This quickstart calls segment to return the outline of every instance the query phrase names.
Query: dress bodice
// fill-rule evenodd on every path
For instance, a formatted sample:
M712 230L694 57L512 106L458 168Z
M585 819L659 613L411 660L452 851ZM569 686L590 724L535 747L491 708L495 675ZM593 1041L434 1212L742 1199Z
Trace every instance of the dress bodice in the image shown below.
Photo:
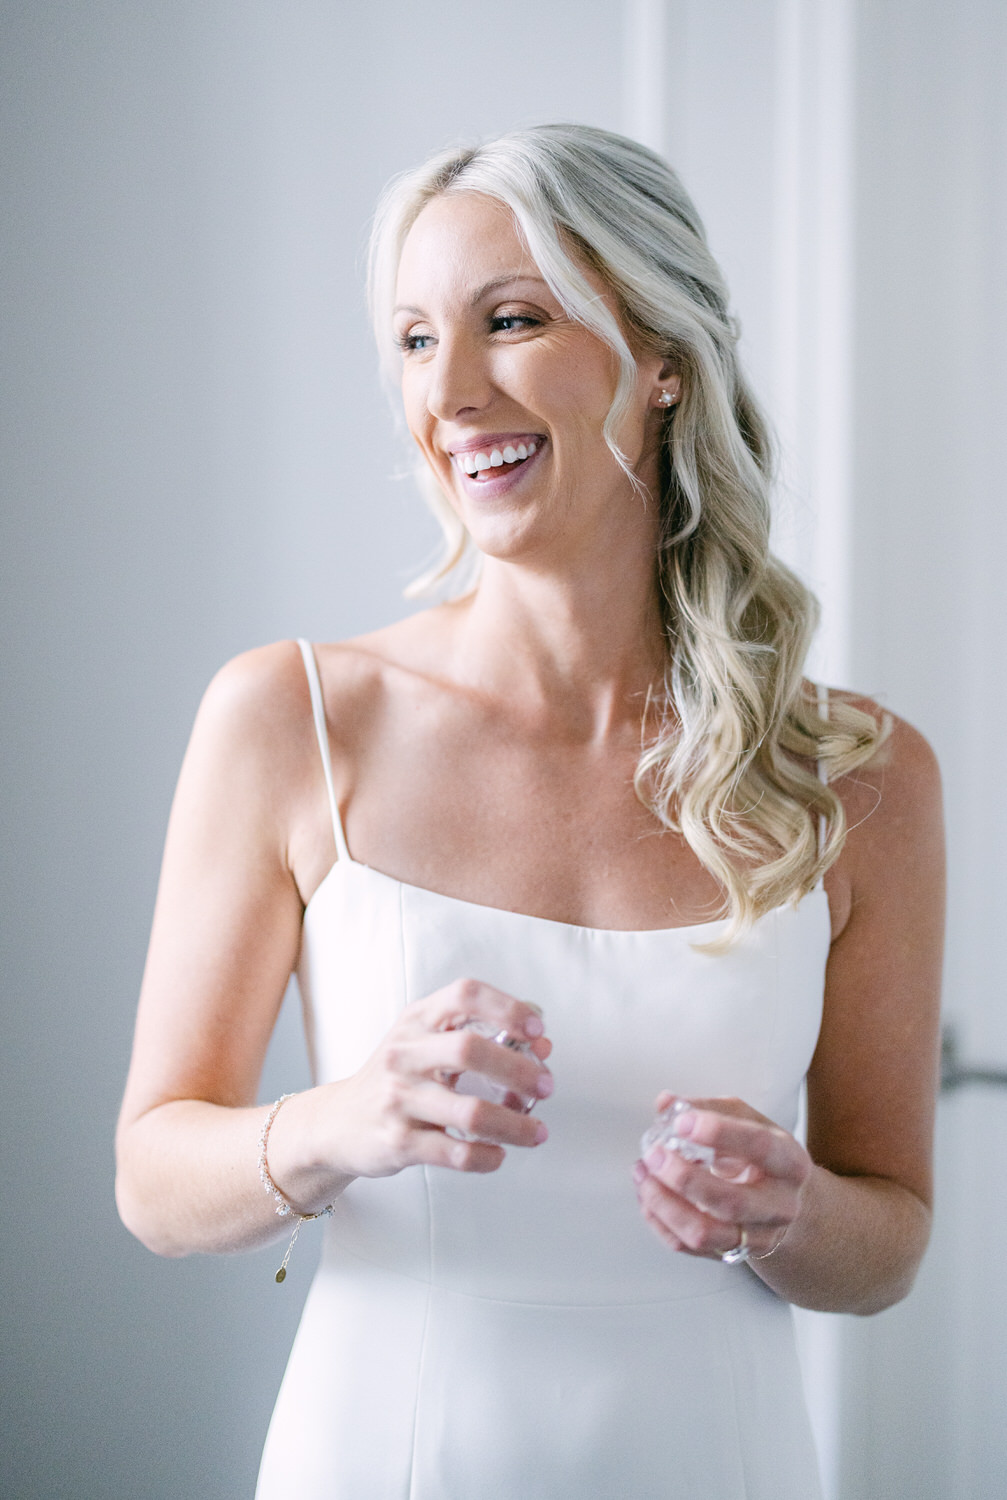
M345 1078L361 1067L405 1006L460 978L475 978L541 1007L553 1046L554 1096L537 1107L551 1134L543 1147L509 1150L502 1169L485 1177L421 1168L390 1178L355 1181L338 1202L328 1233L354 1252L383 1266L473 1293L530 1300L651 1300L714 1286L734 1271L715 1262L670 1255L639 1216L630 1172L657 1093L664 1087L687 1097L738 1096L790 1131L796 1124L800 1089L817 1040L830 933L827 897L819 887L796 906L771 910L726 954L710 954L698 948L721 924L638 931L587 928L459 900L393 879L343 855L320 885L307 910L298 976L316 1082Z
M405 1007L460 978L476 978L541 1007L551 1041L555 1093L537 1107L551 1134L541 1147L508 1150L499 1170L485 1175L415 1165L387 1178L355 1180L338 1199L270 1427L256 1500L521 1500L814 1500L820 1492L788 1308L745 1266L673 1253L642 1221L630 1173L661 1088L689 1097L737 1095L790 1130L820 1026L830 929L827 895L818 887L795 906L771 910L722 955L701 951L719 924L641 931L593 929L472 903L400 882L350 858L334 793L321 693L311 649L303 645L339 857L306 910L298 974L314 1077L320 1083L347 1077L361 1067Z

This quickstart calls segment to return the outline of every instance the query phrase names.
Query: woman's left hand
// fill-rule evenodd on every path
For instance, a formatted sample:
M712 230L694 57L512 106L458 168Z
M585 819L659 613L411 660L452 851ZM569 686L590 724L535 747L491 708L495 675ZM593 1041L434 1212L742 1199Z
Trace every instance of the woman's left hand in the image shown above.
M715 1260L744 1245L755 1259L773 1252L801 1212L804 1189L814 1166L806 1150L790 1135L741 1100L730 1098L690 1099L690 1110L676 1119L674 1134L717 1152L712 1162L690 1161L676 1151L655 1147L634 1168L638 1199L645 1219L670 1249ZM662 1092L657 1101L658 1112L667 1108L676 1096Z

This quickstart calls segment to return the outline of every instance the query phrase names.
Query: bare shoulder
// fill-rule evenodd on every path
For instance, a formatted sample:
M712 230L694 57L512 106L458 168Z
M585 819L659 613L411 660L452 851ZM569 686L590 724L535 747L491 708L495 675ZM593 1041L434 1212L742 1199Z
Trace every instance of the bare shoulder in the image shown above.
M420 698L434 685L446 685L446 664L453 618L451 605L425 610L373 632L340 642L315 645L333 754L352 755L359 751L392 701Z
M247 651L226 662L216 673L205 691L197 716L188 756L205 754L225 761L237 777L263 772L272 782L277 770L289 771L308 743L311 726L310 694L300 650L295 641L282 641Z
M944 871L944 832L940 770L933 749L917 728L868 697L839 692L835 696L886 724L888 733L872 758L832 783L845 808L848 832L842 852L826 883L846 912L840 926L871 902L914 904L918 899L937 905L942 898Z
M225 663L210 682L199 709L189 755L227 762L237 777L260 779L275 792L281 785L289 788L294 798L317 781L317 747L308 678L299 643L287 639L246 651ZM403 690L403 684L424 679L437 656L437 643L444 630L433 609L377 631L341 642L313 644L312 649L318 666L326 720L335 770L344 758L352 760L366 740L390 695Z
M229 660L216 672L205 693L200 712L222 727L232 725L243 730L254 729L256 723L268 718L272 719L275 727L279 709L297 707L300 701L308 699L308 688L300 650L296 642L287 640L251 649Z
M872 758L838 780L835 785L846 806L850 828L873 819L879 823L924 821L941 813L941 777L936 755L923 734L906 720L891 712L869 697L837 691L833 697L868 715L886 728L887 733Z
M312 727L309 690L297 643L287 640L248 651L225 663L212 678L199 706L176 791L171 827L184 830L186 847L206 841L253 840L257 848L272 850L279 863L284 863L293 809L310 788ZM243 846L243 858L250 858L249 847Z

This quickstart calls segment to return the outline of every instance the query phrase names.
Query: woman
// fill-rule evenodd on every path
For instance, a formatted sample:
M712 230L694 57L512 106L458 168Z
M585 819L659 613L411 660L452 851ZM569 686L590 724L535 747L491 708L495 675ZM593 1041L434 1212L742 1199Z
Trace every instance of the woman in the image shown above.
M481 566L470 592L368 637L315 651L286 642L237 659L213 682L198 716L173 811L119 1139L119 1203L126 1224L165 1255L250 1247L331 1208L323 1255L267 1439L259 1496L394 1497L793 1497L818 1493L787 1304L869 1313L908 1290L927 1241L941 926L941 823L936 766L922 738L866 700L819 692L801 676L815 609L803 586L768 553L769 454L765 427L739 371L725 290L692 205L664 162L637 144L587 127L549 125L441 156L391 187L376 225L371 290L380 345L396 362L407 424L427 467L449 543L444 570L475 555ZM260 1068L289 972L298 965L317 1086L271 1107L254 1105ZM652 1110L675 1103L675 1131L637 1160ZM456 1089L462 1073L495 1081L502 1104ZM807 1150L791 1134L807 1074Z

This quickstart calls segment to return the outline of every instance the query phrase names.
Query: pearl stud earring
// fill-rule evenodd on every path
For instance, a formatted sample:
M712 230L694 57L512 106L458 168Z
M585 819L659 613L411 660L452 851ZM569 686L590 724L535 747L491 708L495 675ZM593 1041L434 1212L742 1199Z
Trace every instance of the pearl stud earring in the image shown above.
M658 398L658 404L664 407L669 407L676 402L677 397L666 389L662 389Z

